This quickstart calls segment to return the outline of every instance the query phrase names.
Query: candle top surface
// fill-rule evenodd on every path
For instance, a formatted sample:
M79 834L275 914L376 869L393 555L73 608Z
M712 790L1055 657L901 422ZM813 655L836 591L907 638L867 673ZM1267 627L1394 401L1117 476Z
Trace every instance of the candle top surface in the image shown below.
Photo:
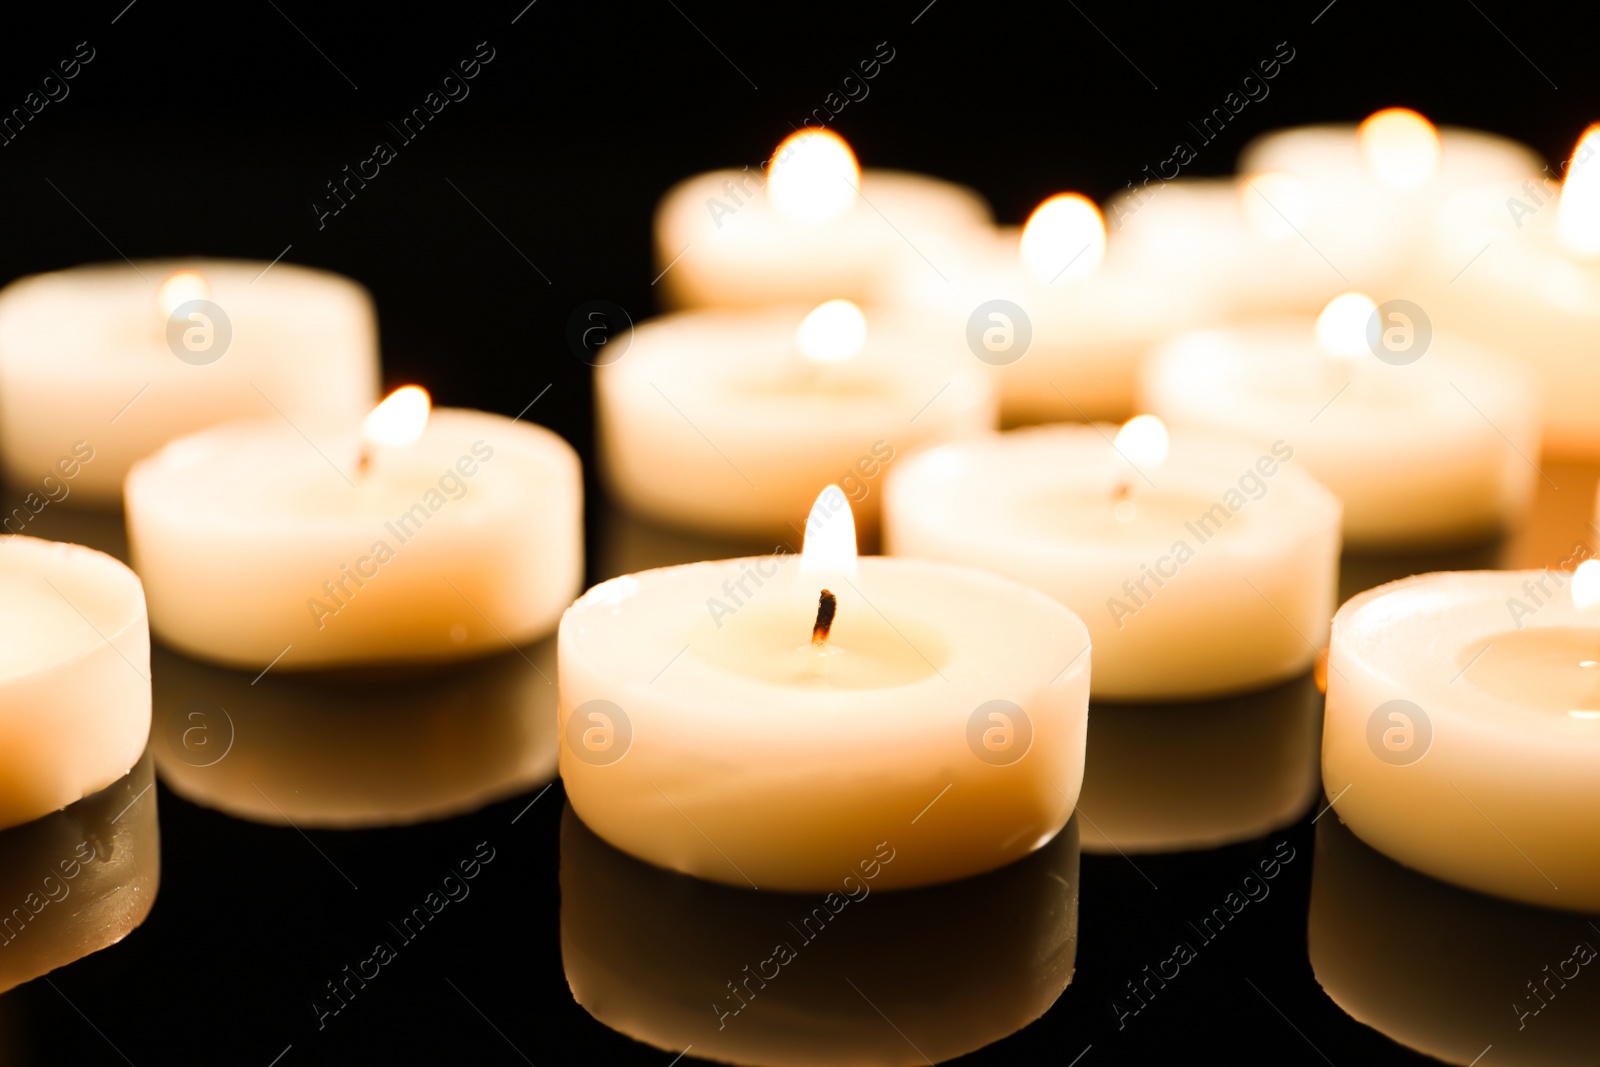
M1414 700L1425 708L1442 701L1471 713L1475 722L1485 729L1551 733L1600 749L1600 610L1575 606L1570 590L1572 574L1553 571L1481 571L1428 573L1377 587L1350 600L1338 611L1333 624L1334 643L1355 664L1377 676L1398 697Z
M642 707L667 703L702 717L744 720L754 711L771 718L772 738L822 743L845 722L854 732L891 737L937 708L962 707L963 717L984 700L1010 698L1046 686L1073 684L1088 667L1088 632L1079 618L1056 601L1018 583L977 570L926 561L862 557L856 577L807 574L796 556L772 556L681 565L616 578L593 587L568 610L561 627L562 650L609 685L637 725ZM820 588L837 592L838 606L825 647L811 644Z
M1166 459L1143 463L1113 442L1114 427L1063 425L1028 428L944 445L908 459L892 473L888 491L899 507L929 512L928 523L943 530L943 536L993 545L994 550L1044 553L1054 560L1088 562L1106 553L1166 551L1177 539L1217 540L1210 552L1250 555L1292 530L1315 531L1339 526L1339 502L1280 455L1264 455L1233 442L1202 434L1175 435Z
M240 260L193 259L91 264L17 279L0 292L0 362L58 371L62 362L93 364L110 359L144 361L165 370L178 365L168 347L168 317L195 301L206 301L223 310L234 338L242 346L288 343L308 335L349 336L349 344L370 344L373 328L371 303L365 287L339 274L285 263L269 264Z
M1402 363L1379 358L1374 348L1350 355L1335 354L1319 343L1312 322L1286 319L1184 334L1154 353L1143 372L1143 390L1156 410L1201 414L1206 425L1292 423L1298 438L1336 432L1350 423L1386 418L1386 431L1443 440L1450 423L1481 424L1484 416L1471 405L1491 413L1503 407L1526 408L1537 387L1531 371L1497 352L1453 335L1433 333L1418 358ZM1355 342L1358 348L1372 342L1371 324Z
M135 624L144 612L143 591L136 576L113 558L84 547L20 536L0 537L0 601L7 609L0 613L0 682L75 660Z
M559 436L542 427L467 409L434 409L421 436L407 445L363 444L356 427L312 441L281 421L254 421L225 424L178 439L136 465L129 477L129 492L159 493L164 508L252 527L263 521L340 524L395 518L420 500L436 511L441 500L461 500L460 509L537 492L546 479L528 479L529 465L577 480L577 457ZM361 458L365 447L370 461L363 472Z

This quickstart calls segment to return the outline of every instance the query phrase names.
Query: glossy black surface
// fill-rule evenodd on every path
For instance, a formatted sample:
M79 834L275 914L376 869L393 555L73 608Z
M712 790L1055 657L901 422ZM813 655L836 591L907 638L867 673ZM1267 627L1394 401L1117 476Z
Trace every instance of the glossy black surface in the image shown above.
M0 42L0 107L13 108L83 39L98 58L0 154L7 217L0 280L88 261L193 253L291 261L347 272L374 291L388 384L423 381L440 403L531 415L592 457L590 368L566 348L567 320L584 300L610 299L641 320L655 308L649 220L660 193L688 174L762 159L878 41L890 41L898 58L836 124L869 164L924 171L973 185L1014 225L1045 195L1074 188L1101 200L1140 179L1281 40L1298 52L1267 98L1248 104L1185 173L1222 175L1251 136L1289 124L1350 120L1393 104L1526 140L1553 163L1566 157L1597 96L1592 12L1483 3L1166 5L901 3L851 6L688 3L401 6L117 1L10 10ZM671 1035L696 1055L730 1047L712 1005L746 963L759 966L806 901L748 897L647 869L588 837L567 811L540 738L542 653L530 648L444 676L262 681L157 654L158 726L147 761L128 779L50 819L0 834L0 917L27 902L89 845L95 857L0 953L0 1016L0 1064L673 1063L680 1050L647 1043ZM1340 833L1315 779L1316 695L1302 679L1276 694L1202 708L1094 710L1079 854L1064 838L1024 864L957 887L854 901L728 1026L756 1059L770 1014L791 1010L820 1043L834 1012L864 1043L909 1062L992 1038L962 1063L1436 1063L1399 1039L1467 1064L1596 1063L1600 1029L1589 968L1517 1030L1527 982L1568 957L1591 919L1502 905L1410 874ZM1592 535L1594 470L1551 472L1531 536L1486 551L1346 567L1346 591L1430 566L1556 564ZM473 89L324 227L309 204L479 40L498 52ZM597 507L590 523L591 579L668 560L771 549L769 545L707 545L617 523ZM51 506L29 532L117 548L119 522ZM1105 851L1085 817L1144 830L1150 851ZM578 950L617 984L568 979ZM1195 953L1164 986L1144 970L1169 973L1179 941ZM1071 981L1037 1021L1035 1015L1070 957ZM1232 892L1249 903L1219 924ZM1228 729L1193 731L1197 712Z

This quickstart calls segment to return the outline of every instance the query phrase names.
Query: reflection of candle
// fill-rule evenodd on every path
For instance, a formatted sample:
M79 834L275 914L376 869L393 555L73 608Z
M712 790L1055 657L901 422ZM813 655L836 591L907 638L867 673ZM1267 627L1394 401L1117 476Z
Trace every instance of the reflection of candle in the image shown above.
M928 256L941 265L942 278L907 262L896 279L893 299L956 336L966 335L971 357L994 366L1001 393L1002 417L1007 424L1099 418L1125 418L1131 413L1138 362L1147 349L1177 330L1192 327L1205 313L1191 286L1162 288L1162 300L1152 301L1149 275L1118 268L1116 241L1108 242L1105 222L1094 203L1077 194L1060 194L1040 203L1023 228L970 231L929 247Z
M1463 192L1449 201L1437 227L1432 274L1439 280L1427 303L1438 324L1512 353L1538 373L1544 384L1545 436L1547 451L1592 458L1600 454L1600 421L1593 416L1600 401L1600 360L1594 359L1594 338L1600 331L1600 160L1600 125L1586 131L1560 173L1560 185L1536 169Z
M720 1062L779 1067L835 1063L901 1065L941 1063L1003 1039L1048 1011L1072 979L1077 937L1078 859L1076 824L1069 824L1054 840L1023 861L990 874L915 893L879 894L885 876L907 858L907 846L890 844L866 872L841 870L828 892L811 896L758 894L702 883L643 865L609 847L586 828L568 807L561 826L561 951L566 976L575 1000L601 1022L636 1040L676 1053L692 1044L696 1054ZM961 921L962 917L1005 917L993 922ZM849 926L829 933L834 921Z
M375 318L366 290L340 276L296 266L232 261L152 262L81 267L22 279L0 293L0 453L8 479L30 486L82 441L93 449L94 458L72 477L73 501L116 504L131 464L173 438L233 418L286 419L312 434L354 420L373 404L379 378Z
M0 922L0 993L119 942L144 921L154 904L160 880L160 848L153 764L147 755L127 775L65 809L0 834Z
M1299 453L1282 441L1258 454L1223 442L1181 438L1164 462L1165 434L1158 450L1140 454L1140 442L1113 443L1106 428L1058 426L1017 431L936 448L906 461L891 472L886 494L886 539L890 552L982 566L1036 586L1074 609L1087 623L1094 647L1093 687L1096 698L1122 700L1195 699L1245 691L1284 680L1308 668L1331 614L1339 545L1339 504L1296 468Z
M659 282L674 306L754 307L788 301L816 303L829 298L871 299L893 263L915 261L932 275L937 270L921 259L917 250L935 235L988 225L988 205L970 189L919 175L883 170L861 171L849 146L831 130L804 129L789 137L774 154L766 178L750 168L709 172L684 181L668 192L657 209L655 228Z
M1439 573L1394 582L1351 599L1333 620L1322 775L1344 821L1369 844L1407 865L1455 884L1531 903L1582 910L1600 909L1600 806L1595 805L1595 772L1600 756L1600 613L1588 601L1599 564L1587 564L1580 582L1549 571Z
M188 801L240 818L269 824L340 829L403 825L459 815L542 784L555 776L555 641L547 641L463 665L381 679L366 671L269 674L253 684L254 672L235 672L190 660L157 646L155 652L155 711L151 746L164 784Z
M1316 979L1330 999L1352 1018L1407 1047L1460 1067L1489 1062L1503 1050L1515 1050L1514 1062L1529 1067L1577 1067L1594 1061L1595 1019L1600 1016L1600 982L1592 981L1600 967L1600 936L1582 917L1518 905L1467 892L1418 875L1366 847L1333 817L1317 821L1307 935L1308 956Z
M1089 655L1084 625L1060 604L1013 581L975 570L921 561L854 557L851 540L823 532L847 521L841 492L830 486L814 508L799 566L782 556L698 563L616 578L590 589L564 616L560 630L561 774L575 810L604 839L646 861L716 881L784 890L825 888L889 835L906 847L881 884L899 887L940 882L989 870L1031 852L1065 825L1081 782ZM811 642L822 588L837 594L826 647Z
M0 828L24 823L72 803L125 775L144 749L150 723L149 636L144 593L131 570L109 557L83 547L18 536L0 541L0 691Z
M1307 812L1318 790L1318 759L1322 697L1309 673L1271 690L1204 704L1094 707L1091 715L1084 786L1079 805L1086 821L1082 824L1082 847L1089 853L1173 852L1215 848L1260 837L1293 824Z
M351 433L321 450L281 421L233 423L179 439L135 467L128 480L127 501L131 553L149 591L154 626L171 645L194 656L244 668L302 668L401 660L443 661L487 653L548 634L582 580L581 483L577 456L563 440L543 428L480 412L446 408L429 414L425 395L415 388L401 391L378 408L358 441Z
M838 482L847 490L864 528L876 529L879 474L897 455L920 445L971 435L996 425L994 386L958 338L940 337L910 316L882 311L866 319L853 304L836 300L804 314L792 309L751 312L706 311L674 315L639 326L623 359L597 369L596 386L602 468L612 495L635 511L666 523L718 532L796 538L818 485Z
M1537 394L1530 375L1505 358L1453 337L1429 333L1416 308L1390 312L1384 321L1370 300L1355 293L1332 300L1315 327L1289 320L1182 336L1152 358L1142 384L1143 403L1173 425L1235 435L1263 446L1277 439L1288 440L1306 469L1344 501L1344 540L1353 547L1442 544L1480 539L1518 523L1532 498L1538 455Z

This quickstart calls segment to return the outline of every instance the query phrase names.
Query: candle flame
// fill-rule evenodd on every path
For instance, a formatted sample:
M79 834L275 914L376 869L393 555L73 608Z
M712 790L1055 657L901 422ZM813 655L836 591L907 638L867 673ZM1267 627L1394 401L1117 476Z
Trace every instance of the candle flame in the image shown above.
M204 274L197 270L185 269L172 273L159 284L156 294L156 307L162 319L169 318L177 308L190 301L209 299L211 292L210 285Z
M1357 135L1361 152L1369 169L1386 185L1396 190L1412 190L1424 186L1436 173L1441 159L1441 143L1437 130L1430 121L1416 111L1405 108L1390 108L1376 112L1361 123Z
M855 155L843 138L829 130L805 129L792 134L781 143L772 158L766 190L769 201L780 215L795 222L822 223L840 217L853 207L859 193L861 174Z
M1082 277L1094 272L1104 257L1107 237L1104 218L1095 203L1078 193L1066 193L1049 197L1035 209L1022 230L1019 249L1024 264L1034 277L1047 284L1062 278Z
M838 485L829 485L818 495L807 520L801 556L800 575L817 574L854 576L856 572L857 554L855 523L848 499Z
M409 445L421 437L427 426L431 410L431 400L428 393L419 386L409 385L397 389L377 405L365 418L362 430L362 438L368 442L395 447Z
M1589 166L1590 162L1600 148L1600 123L1589 127L1580 138L1564 176L1559 201L1557 224L1560 240L1569 250L1584 256L1600 256L1600 166Z
M1574 606L1581 611L1588 611L1600 603L1600 560L1590 559L1580 563L1573 575L1571 583L1571 595Z
M1309 221L1311 214L1311 194L1305 182L1284 171L1263 171L1245 178L1240 184L1238 191L1241 209L1250 228L1261 235L1274 240L1280 240L1297 234Z
M1136 467L1155 467L1163 463L1167 457L1169 449L1169 433L1163 421L1152 414L1141 414L1130 419L1120 428L1113 441L1114 449Z
M857 305L843 298L825 302L814 309L803 319L797 331L797 345L804 356L813 361L824 363L841 363L857 355L865 344L867 329L865 316Z
M1367 328L1370 319L1378 307L1371 298L1359 292L1349 292L1336 297L1327 304L1316 320L1315 333L1318 344L1328 354L1348 358L1356 358L1368 353Z

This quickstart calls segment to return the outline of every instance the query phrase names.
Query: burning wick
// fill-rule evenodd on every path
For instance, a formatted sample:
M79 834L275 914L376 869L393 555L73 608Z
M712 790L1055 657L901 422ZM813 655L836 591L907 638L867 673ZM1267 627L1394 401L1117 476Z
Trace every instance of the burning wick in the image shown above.
M830 591L824 588L820 594L818 610L812 636L812 644L816 646L826 646L837 609L837 597Z

